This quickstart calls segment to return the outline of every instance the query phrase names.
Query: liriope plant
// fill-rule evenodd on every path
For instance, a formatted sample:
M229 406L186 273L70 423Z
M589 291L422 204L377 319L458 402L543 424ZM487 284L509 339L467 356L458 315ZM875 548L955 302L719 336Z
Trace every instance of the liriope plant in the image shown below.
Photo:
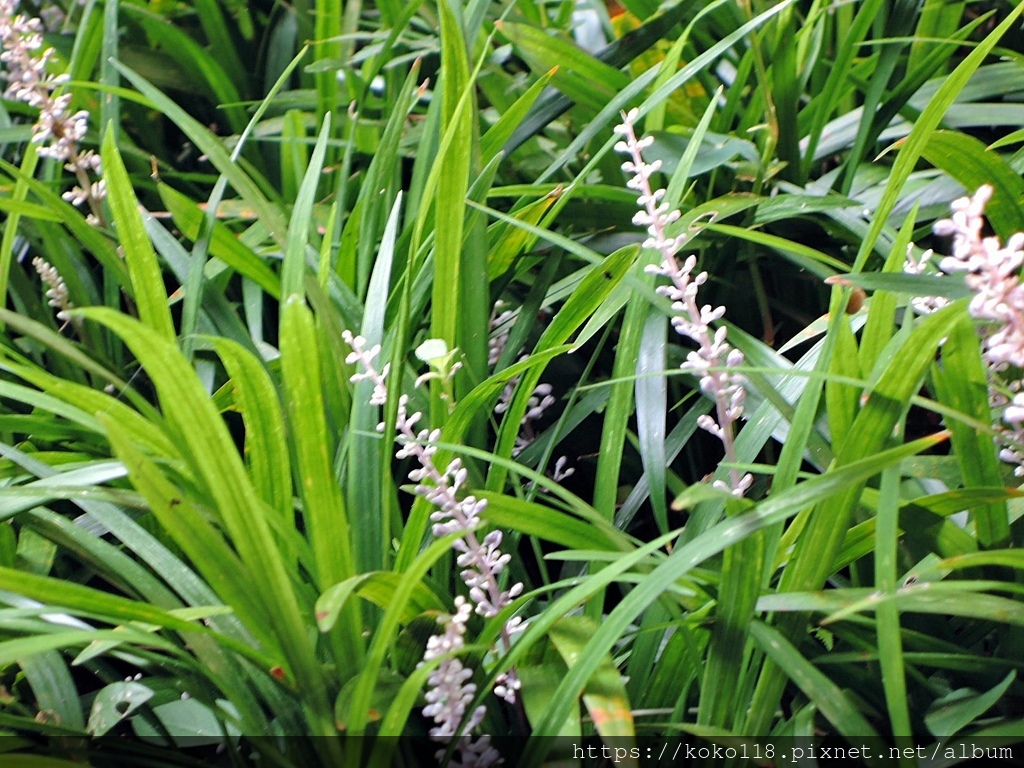
M236 138L226 144L122 60L103 64L107 91L120 76L180 129L220 174L204 206L189 198L194 180L157 167L158 184L114 130L103 135L101 167L108 197L90 222L34 176L31 162L2 167L12 191L3 245L16 310L3 309L4 493L0 584L5 593L0 682L14 692L2 726L31 737L128 735L166 745L203 728L211 743L300 764L352 761L385 761L395 743L371 737L436 733L450 756L496 758L480 736L514 734L531 766L548 757L551 735L831 733L938 739L978 723L977 702L994 701L993 727L1013 726L1013 634L995 617L1018 616L1002 567L1014 567L1010 480L996 464L983 358L964 301L922 318L904 311L907 284L896 278L918 216L894 231L891 215L918 163L970 142L932 131L1011 23L1012 14L936 89L915 123L885 124L947 60L924 47L906 51L907 18L884 20L897 42L845 78L879 4L811 11L805 33L793 3L755 15L674 6L607 51L603 66L522 25L547 26L559 10L514 6L507 24L438 4L442 82L426 85L418 64L387 59L418 36L435 6L385 7L364 22L315 3L318 55L342 53L372 24L390 40L336 77L329 59L301 75L292 61L248 123L230 108ZM735 320L771 314L755 263L774 254L837 284L828 318L801 326L798 339L824 339L793 362L694 300L697 287ZM581 86L612 69L682 21L686 27L655 68L596 97ZM906 135L878 201L864 191L866 153L882 128ZM597 458L578 453L572 492L543 473L594 422L602 434ZM411 350L436 336L466 364L414 386L423 366ZM667 95L699 76L685 139L638 133L670 127ZM496 294L518 303L505 328L514 343L488 361L488 317ZM851 266L838 243L814 249L786 230L807 215L856 253ZM830 122L836 105L870 81L856 130ZM490 55L501 35L538 74L523 95L506 50ZM663 198L648 185L659 170L640 154L675 149ZM946 420L922 436L905 425L909 402ZM291 92L283 118L273 97L303 79L316 85L315 108ZM279 172L249 150L265 136L282 136ZM40 285L12 267L15 248L35 251ZM721 100L710 73L723 56L737 73ZM837 62L826 61L813 35L835 32ZM215 39L216 3L197 6L207 38ZM138 208L162 204L183 238ZM378 344L378 382L356 366ZM926 619L940 609L957 617L929 636ZM584 358L578 381L558 381L558 368ZM618 139L632 156L624 178L611 149ZM981 583L951 577L972 566L990 569ZM350 111L327 108L343 87L355 101ZM850 284L874 293L862 309L849 301ZM641 100L616 137L610 129L623 108ZM958 282L945 278L928 286L955 299ZM346 328L368 340L361 354L344 343ZM574 97L580 102L564 123L550 116ZM541 167L541 183L501 187ZM105 4L104 25L116 30L118 3ZM772 100L755 103L742 95L754 83ZM76 743L53 739L44 746L67 756ZM219 68L233 67L230 51L214 46ZM904 85L894 78L905 53L911 65ZM431 428L424 435L411 427L412 410ZM949 517L969 507L966 526Z
M234 334L176 337L157 257L180 266L184 250L139 208L123 161L110 133L102 144L111 215L135 318L111 308L75 309L60 275L49 264L40 269L57 308L78 327L109 329L139 367L128 383L76 344L24 317L4 312L13 337L52 358L66 357L110 385L107 392L64 381L12 347L5 350L6 381L3 396L16 407L37 407L69 421L81 454L71 454L70 477L50 467L29 442L7 451L12 485L41 477L39 486L9 493L8 516L20 515L5 554L3 580L19 597L11 611L33 611L27 622L7 624L4 665L27 671L17 690L30 689L40 706L39 725L28 708L19 706L9 725L28 733L54 728L65 735L129 733L167 745L195 743L196 736L236 748L238 737L288 736L288 742L260 744L258 750L300 763L337 761L342 735L365 728L402 665L390 657L382 670L376 651L390 648L396 629L421 613L448 607L425 582L426 570L446 550L435 546L419 557L415 525L408 537L412 561L396 559L389 543L371 542L394 570L356 571L355 559L367 555L347 538L362 535L374 510L346 526L346 505L359 491L337 481L348 472L331 466L329 423L346 435L347 387L329 388L337 368L329 353L341 340L330 332L350 323L353 300L334 274L320 270L321 282L305 280L308 215L296 214L290 227L217 142L130 69L122 73L184 126L253 206L264 213L265 241L288 248L280 279L254 258L253 239L236 247L212 219L194 226L189 202L161 189L172 215L198 237L194 259L204 273L205 249L272 293L285 291L276 353ZM556 349L593 311L626 271L628 251L587 280L545 344ZM198 285L205 296L194 308L200 329L219 298L190 268L177 273L188 291ZM418 728L406 697L395 703L381 728L388 734ZM323 162L324 128L301 187L308 213ZM384 615L357 604L318 607L317 598L339 596L338 586L379 607ZM29 570L20 566L32 542L47 541L48 558ZM69 522L47 508L65 496L77 496ZM221 414L227 410L240 416L242 455ZM378 308L387 305L387 274L371 286ZM57 547L80 566L65 572L53 569ZM44 603L57 607L61 632L50 632ZM537 365L530 359L506 371L500 385ZM576 639L562 627L560 651L568 655ZM222 367L203 381L192 368L210 371L211 352ZM383 315L368 302L362 318L364 327ZM156 395L153 405L133 389L140 381ZM382 248L395 248L394 216ZM78 226L74 213L62 209L63 223ZM559 531L550 519L532 532ZM304 291L318 311L314 316L301 296ZM578 522L572 537L588 542ZM100 643L75 657L72 651ZM68 694L81 683L82 696Z

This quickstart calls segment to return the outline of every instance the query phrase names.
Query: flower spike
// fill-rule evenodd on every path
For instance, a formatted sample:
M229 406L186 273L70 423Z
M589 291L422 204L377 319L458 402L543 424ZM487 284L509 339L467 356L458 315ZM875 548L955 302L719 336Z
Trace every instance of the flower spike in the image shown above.
M660 160L647 164L641 153L652 145L653 137L637 138L634 126L640 115L636 108L622 114L622 123L613 130L624 138L615 144L615 150L630 157L621 168L632 176L626 184L639 192L638 203L641 209L634 217L634 224L647 227L648 237L642 246L658 251L662 258L661 264L647 266L647 272L668 278L669 284L658 287L657 292L669 298L675 313L671 321L676 331L697 343L698 349L691 352L680 368L698 377L701 391L715 402L717 419L705 414L698 424L722 442L727 462L734 464L736 460L734 444L735 424L742 417L745 398L744 378L733 369L743 365L744 355L727 342L727 329L723 326L713 330L711 325L724 317L725 307L698 306L698 290L708 279L708 272L693 273L698 261L692 254L679 263L676 255L686 242L686 233L671 236L667 229L681 217L679 210L672 210L664 200L665 189L652 189L650 179L661 167ZM730 468L728 485L719 481L715 485L741 498L753 481L753 476Z
M456 613L444 619L444 633L430 638L423 661L456 653L462 648L466 624L473 612L488 619L496 616L523 592L523 585L518 582L505 591L499 586L499 577L512 558L500 551L502 532L495 529L479 539L477 532L482 525L480 514L486 507L486 501L461 492L469 477L459 458L452 459L442 472L434 462L441 431L415 428L424 415L418 412L408 414L408 396L403 394L399 399L396 425L399 447L395 458L414 458L418 465L407 476L416 484L414 492L438 508L431 515L433 536L459 535L453 544L461 578L469 589L469 601L460 596L455 599ZM469 734L483 719L487 708L480 706L466 718L466 711L476 692L476 686L470 682L472 674L454 655L449 655L430 675L425 714L437 723L430 733L434 740L449 745L454 739L463 765L483 767L501 762L500 755L491 747L488 736L472 738ZM366 349L366 339L346 331L341 335L352 351L345 360L351 364L360 364L364 371L353 375L351 381L370 380L374 386L371 403L380 406L387 402L387 366L378 371L375 360L380 351L379 345ZM521 684L513 669L498 676L495 694L513 704ZM503 652L510 649L512 636L524 628L519 617L512 617L502 627L499 643ZM446 373L454 373L454 366L445 366ZM438 752L438 760L446 754L443 749Z

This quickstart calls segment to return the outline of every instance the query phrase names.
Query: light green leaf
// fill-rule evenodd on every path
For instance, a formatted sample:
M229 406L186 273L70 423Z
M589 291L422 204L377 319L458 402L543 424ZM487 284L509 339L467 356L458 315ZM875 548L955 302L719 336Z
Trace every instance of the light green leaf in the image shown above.
M138 208L138 203L130 180L115 143L113 130L108 130L103 143L102 160L107 189L107 199L126 262L141 320L165 338L171 340L175 339L175 332L167 302L161 270Z
M924 718L925 723L932 735L940 739L953 736L979 718L999 701L1016 678L1016 670L1011 670L1002 681L988 691L980 694L969 689L960 689L938 699L934 702Z
M106 686L97 693L92 705L87 728L90 735L94 737L102 736L123 720L127 718L153 697L153 690L139 682L116 682Z
M603 738L633 737L635 733L632 712L623 679L610 655L605 655L584 688L583 699L596 729ZM596 624L586 617L564 617L551 628L549 635L553 644L570 668L576 663L596 628ZM627 741L625 745L631 745L632 741Z

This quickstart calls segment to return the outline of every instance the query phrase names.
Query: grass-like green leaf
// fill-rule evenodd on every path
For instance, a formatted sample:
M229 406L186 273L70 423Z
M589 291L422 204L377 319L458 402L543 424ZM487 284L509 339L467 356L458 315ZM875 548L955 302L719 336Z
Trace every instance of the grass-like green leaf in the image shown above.
M140 316L143 321L166 339L174 340L175 332L163 285L161 271L138 209L138 203L126 170L114 140L114 134L111 129L106 135L103 146L102 158L108 193L107 197L123 251Z
M626 739L624 746L632 744L631 738L635 735L633 716L623 680L610 655L606 655L586 685L582 698L596 730L604 738ZM585 647L596 626L584 617L565 617L551 628L549 636L553 645L561 655L567 666L571 666Z
M282 294L286 303L295 295L302 296L304 276L307 270L307 246L309 242L310 228L312 210L325 158L326 144L330 133L331 121L329 112L325 117L296 198L288 228L285 256L281 274Z
M534 355L565 343L569 337L596 309L625 275L636 257L636 248L627 247L610 256L598 267L589 270L576 289L541 336L534 350ZM541 367L535 367L524 373L516 387L516 391L503 420L495 451L498 456L510 456L529 399L539 381L542 371ZM507 471L502 465L494 465L488 476L487 487L492 490L501 489L507 476Z
M188 463L233 543L245 568L262 574L262 601L273 620L268 628L276 637L281 651L287 660L286 676L293 675L299 687L317 686L320 693L310 690L311 725L316 732L326 735L333 730L330 706L321 686L318 665L308 644L307 629L313 627L310 612L299 610L303 600L296 592L266 518L261 514L262 504L247 474L227 429L192 369L172 344L141 324L110 309L98 308L83 312L86 319L100 321L120 336L150 373L174 436L185 448ZM246 589L251 589L252 580L246 580Z
M303 505L304 522L312 547L316 570L315 581L322 587L348 579L356 572L351 547L350 523L346 506L332 468L331 445L326 429L316 334L312 314L300 297L294 294L283 306L281 327L282 371L287 402L288 427L296 455L296 469ZM345 631L353 645L346 650L355 655L358 647L352 636L358 629L353 625Z
M986 692L979 694L968 691L954 691L933 703L933 709L925 717L925 723L932 735L941 738L953 736L979 718L1001 698L1016 678L1016 670L1011 670L1001 682Z
M291 472L284 417L277 390L262 362L238 344L225 339L215 338L209 340L223 361L231 382L235 405L241 413L245 427L245 453L254 485L265 502L280 514L283 526L292 527L292 497Z
M944 346L941 364L932 369L937 398L957 410L986 422L991 421L987 375L976 339L976 330L970 317L965 314L952 330L948 341ZM950 421L951 438L966 488L998 486L1002 481L996 451L990 436L983 434L961 422ZM1010 530L1005 503L994 502L974 509L972 515L976 525L979 543L984 547L1004 546L1009 540Z
M807 660L778 630L761 622L753 622L750 626L751 635L765 654L785 672L808 697L840 733L850 739L861 737L880 738L876 732L845 693Z
M252 280L271 296L280 299L281 289L280 280L274 271L264 261L227 229L223 223L215 221L209 245L209 253L219 259L244 276ZM204 214L195 203L166 183L157 186L163 202L172 216L175 224L185 236L194 241L200 238L204 221Z
M730 518L714 526L685 545L675 549L669 558L648 574L618 605L606 618L559 686L542 721L535 723L536 733L545 733L559 722L599 662L601 654L611 649L637 615L661 595L666 587L709 558L767 526L791 517L814 501L839 492L850 485L864 480L905 457L913 455L942 439L945 435L934 438L923 439L867 457L760 502L753 511ZM662 543L665 537L660 537L605 568L585 583L569 591L552 605L566 610L600 589ZM529 627L505 662L512 663L551 623L547 614ZM528 743L523 756L525 766L539 764L550 745L536 738Z
M220 173L224 175L249 206L255 211L261 222L280 247L284 247L286 242L287 224L282 212L268 201L255 183L232 158L221 142L204 126L140 75L118 62L114 62L114 66L127 79L163 113L175 122L190 139L210 160Z
M394 572L372 572L360 574L325 590L316 603L315 609L318 627L323 633L331 630L336 623L349 598L353 595L357 595L374 603L383 609L388 607L403 579L402 575ZM415 588L400 617L401 622L407 623L417 616L428 611L444 611L444 606L425 584L419 583Z
M998 235L1005 240L1014 233L1024 231L1024 182L1019 174L1001 157L993 150L986 147L981 141L963 133L939 130L932 133L922 151L922 156L934 166L943 170L963 185L971 194L985 183L993 186L993 194L985 209L985 215Z

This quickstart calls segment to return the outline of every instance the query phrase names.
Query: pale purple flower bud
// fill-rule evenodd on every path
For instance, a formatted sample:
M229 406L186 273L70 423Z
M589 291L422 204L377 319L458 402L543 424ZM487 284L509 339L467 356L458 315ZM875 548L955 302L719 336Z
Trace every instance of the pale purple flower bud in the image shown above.
M41 257L36 256L32 262L43 283L46 287L45 294L49 305L57 310L56 318L66 323L70 318L70 310L74 307L70 301L68 289L64 280L56 269L51 264Z
M1024 421L1024 394L1019 394L1014 397L1009 406L1007 406L1003 413L1003 420L1015 428L1019 428Z

